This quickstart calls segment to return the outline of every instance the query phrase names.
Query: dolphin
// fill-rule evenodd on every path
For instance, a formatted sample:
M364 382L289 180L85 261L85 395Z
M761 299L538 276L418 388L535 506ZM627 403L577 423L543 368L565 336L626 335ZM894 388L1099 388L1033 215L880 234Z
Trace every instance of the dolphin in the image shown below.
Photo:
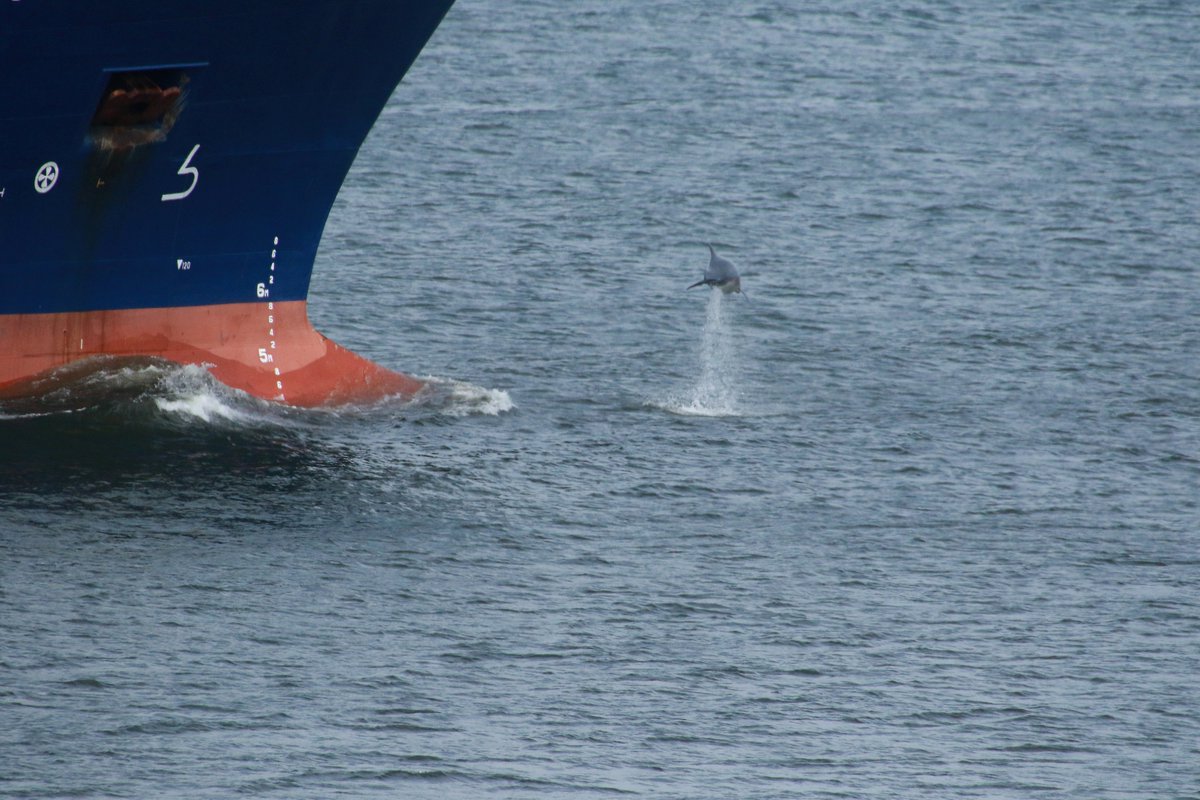
M710 254L710 260L703 279L686 288L689 289L704 285L720 288L722 292L726 294L735 292L741 293L739 273L730 261L716 255L711 244L707 244Z

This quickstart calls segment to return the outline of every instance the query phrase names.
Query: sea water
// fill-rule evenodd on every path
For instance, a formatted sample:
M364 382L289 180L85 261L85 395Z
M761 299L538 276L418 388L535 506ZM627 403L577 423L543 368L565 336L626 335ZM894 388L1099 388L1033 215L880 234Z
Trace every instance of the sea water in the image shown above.
M1188 3L723 3L460 1L382 114L332 212L313 279L312 316L326 335L389 366L436 379L415 401L303 412L245 398L192 367L114 371L42 403L0 408L0 797L271 798L972 798L1141 800L1200 797L1200 270L1199 17ZM749 298L686 287L702 277L710 242L739 268Z

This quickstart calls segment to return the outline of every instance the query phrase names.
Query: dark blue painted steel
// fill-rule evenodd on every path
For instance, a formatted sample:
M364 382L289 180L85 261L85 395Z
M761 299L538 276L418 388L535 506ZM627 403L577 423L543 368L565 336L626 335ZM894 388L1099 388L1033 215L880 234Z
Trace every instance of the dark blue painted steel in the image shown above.
M450 6L453 0L191 0L108 0L99 4L56 0L10 0L0 5L0 314L183 306L306 298L314 256L328 212L361 143L395 87ZM95 145L89 131L111 74L166 67L186 75L185 102L164 140L114 152ZM36 175L50 161L57 165L57 179L47 192L37 192ZM271 249L278 249L273 285L257 286L270 280Z

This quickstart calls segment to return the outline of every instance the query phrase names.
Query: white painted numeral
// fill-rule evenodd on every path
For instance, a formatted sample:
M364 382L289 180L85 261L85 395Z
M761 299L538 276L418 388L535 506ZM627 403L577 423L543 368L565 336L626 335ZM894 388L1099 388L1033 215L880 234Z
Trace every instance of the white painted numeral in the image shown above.
M177 173L182 176L190 176L192 180L190 185L185 191L174 193L165 193L160 197L163 202L185 199L192 193L195 188L198 181L199 172L197 168L189 164L201 145L196 144L189 153Z
M259 358L260 362L265 364L273 362L273 355L267 352L267 348L259 348L258 353Z
M269 296L270 293L265 284L260 282L256 287L256 291L257 297L262 298L270 297Z

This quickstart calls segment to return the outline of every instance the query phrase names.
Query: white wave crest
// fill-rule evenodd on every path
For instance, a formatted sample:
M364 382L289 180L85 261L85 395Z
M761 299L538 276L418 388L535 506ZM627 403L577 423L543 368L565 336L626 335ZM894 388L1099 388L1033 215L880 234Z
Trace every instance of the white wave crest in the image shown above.
M491 389L456 380L426 376L421 378L427 385L412 399L411 404L416 407L427 408L447 416L459 417L477 414L493 416L514 410L516 406L508 392L501 389Z
M249 419L249 415L226 403L223 399L211 394L199 393L193 395L175 398L155 398L155 403L158 409L165 413L194 418L204 422L211 422L217 419L232 421L244 421Z
M156 408L165 413L209 423L216 421L246 422L256 417L250 413L249 406L256 403L254 399L242 392L232 389L213 378L206 366L194 365L175 365L159 379L158 391L163 396L154 396Z

